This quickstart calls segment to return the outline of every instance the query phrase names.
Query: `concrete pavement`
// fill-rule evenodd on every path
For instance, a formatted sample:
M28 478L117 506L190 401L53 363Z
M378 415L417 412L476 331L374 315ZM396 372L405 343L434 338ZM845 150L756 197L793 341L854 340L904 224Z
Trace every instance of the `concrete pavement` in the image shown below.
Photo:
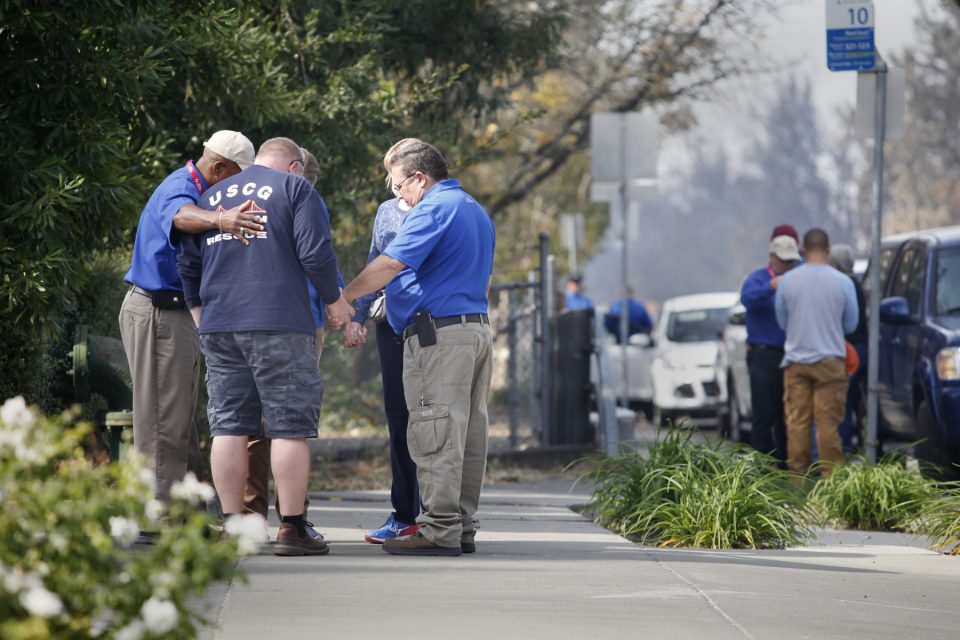
M484 489L477 554L451 558L393 557L362 540L362 531L380 524L390 508L388 492L367 492L314 494L310 515L331 545L330 556L307 558L252 557L241 562L249 580L213 590L206 599L209 615L220 623L204 635L222 640L326 638L348 639L444 637L470 639L649 638L899 638L960 638L960 560L925 550L923 542L905 535L823 531L818 545L781 551L663 550L638 546L601 528L567 508L585 502L590 494L564 480L528 485L500 485Z

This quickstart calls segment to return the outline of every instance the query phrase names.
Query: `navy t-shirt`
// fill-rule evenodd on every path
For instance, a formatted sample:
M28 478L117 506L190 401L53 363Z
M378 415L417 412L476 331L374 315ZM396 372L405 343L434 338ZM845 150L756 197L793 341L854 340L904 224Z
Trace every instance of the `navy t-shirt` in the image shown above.
M183 238L178 264L187 304L190 308L202 305L200 333L255 331L271 331L315 334L307 288L308 277L324 303L332 304L341 297L325 204L315 190L300 177L255 164L236 176L218 183L205 192L197 206L213 211L225 210L242 204L249 199L255 202L254 212L263 218L264 231L246 235L251 244L245 246L230 234L211 231Z

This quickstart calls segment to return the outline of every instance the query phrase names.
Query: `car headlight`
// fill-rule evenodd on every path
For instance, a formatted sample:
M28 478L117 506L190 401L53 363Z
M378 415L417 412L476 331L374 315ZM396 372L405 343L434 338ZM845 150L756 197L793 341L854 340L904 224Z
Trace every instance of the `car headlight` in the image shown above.
M937 368L939 379L948 381L960 380L960 348L956 347L941 349L937 356Z

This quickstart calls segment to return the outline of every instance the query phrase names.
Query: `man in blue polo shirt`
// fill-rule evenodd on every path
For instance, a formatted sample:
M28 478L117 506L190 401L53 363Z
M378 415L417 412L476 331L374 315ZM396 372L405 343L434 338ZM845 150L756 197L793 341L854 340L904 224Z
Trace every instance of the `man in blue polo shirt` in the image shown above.
M751 445L758 451L772 455L782 463L786 462L787 444L784 417L783 391L783 376L780 366L784 351L785 333L777 323L774 304L777 288L783 275L798 263L800 256L795 230L788 225L782 225L773 231L783 231L783 235L774 235L770 241L767 265L757 268L746 277L741 288L741 302L746 309L747 349L747 363L750 382L752 417Z
M153 467L156 475L156 498L167 502L172 484L182 479L188 470L201 475L201 461L196 427L194 422L199 386L200 350L195 328L185 305L176 263L183 235L215 230L240 237L263 229L257 216L240 206L216 213L200 209L196 203L208 188L240 172L255 161L253 144L239 132L220 130L204 143L204 153L196 163L190 161L167 177L152 194L140 217L130 268L125 277L129 287L119 314L120 331L132 375L134 444Z
M434 146L419 141L396 148L387 159L395 194L411 206L394 240L343 291L348 302L386 286L388 323L404 340L403 385L409 416L408 445L415 465L424 511L417 519L418 532L408 537L385 540L383 547L388 554L454 556L475 551L476 516L486 459L488 426L487 397L490 382L492 339L487 312L487 292L492 271L495 240L494 227L486 211L449 176L443 156Z

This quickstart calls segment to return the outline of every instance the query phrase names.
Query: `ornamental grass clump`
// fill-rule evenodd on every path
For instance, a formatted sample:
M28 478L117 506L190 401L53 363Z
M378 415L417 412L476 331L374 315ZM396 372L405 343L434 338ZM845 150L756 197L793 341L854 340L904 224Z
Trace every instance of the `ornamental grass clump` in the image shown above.
M920 516L923 532L930 538L933 548L952 555L960 555L960 483L955 482L945 485L945 493L925 505Z
M252 546L240 539L218 542L212 531L213 517L204 511L203 502L214 490L190 475L177 485L168 509L154 500L153 472L147 472L134 455L120 463L94 465L84 449L91 426L75 423L74 411L48 419L26 405L22 398L12 398L0 408L0 638L7 640L55 638L60 639L100 637L132 640L195 637L200 617L187 601L212 582L234 577L239 545ZM132 546L142 530L156 531L155 544Z
M715 548L777 548L802 542L809 537L803 495L785 473L776 469L771 458L748 449L726 444L699 444L692 441L693 431L673 429L659 434L645 458L640 451L602 460L587 476L597 485L589 507L599 523L621 534L647 544Z
M930 501L937 498L939 491L937 483L924 477L919 469L907 467L904 461L891 457L885 457L876 464L867 464L861 460L856 463L839 465L817 483L810 492L809 501L820 523L860 530L888 530L917 531L920 524L920 517Z

